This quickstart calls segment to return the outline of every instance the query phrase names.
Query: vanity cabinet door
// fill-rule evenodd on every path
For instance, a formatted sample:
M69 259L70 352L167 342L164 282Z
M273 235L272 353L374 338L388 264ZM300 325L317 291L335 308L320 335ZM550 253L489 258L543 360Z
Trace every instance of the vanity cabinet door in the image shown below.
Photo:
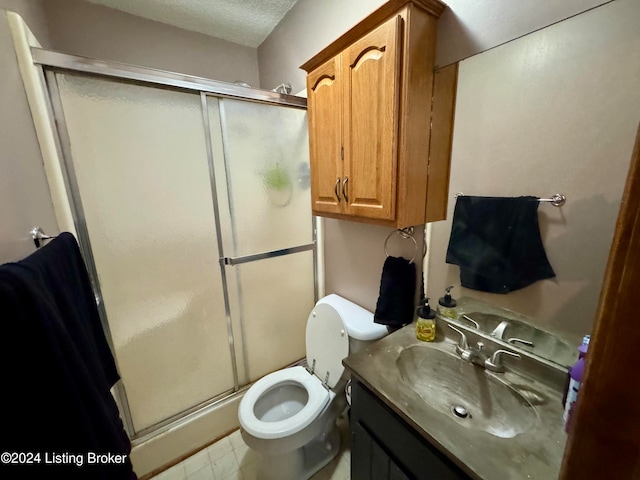
M342 185L342 94L340 74L340 57L336 56L312 71L307 77L308 113L310 152L311 186L312 209L314 214L343 212Z
M389 480L410 480L409 478L395 463L391 462L389 466Z
M351 472L351 478L356 479L387 480L409 480L409 478L387 453L383 447L374 439L360 423L356 423L353 427L353 432Z
M358 381L352 380L351 431L352 435L351 466L353 479L362 480L397 479L439 480L469 480L468 476L456 465L440 452Z
M402 18L395 16L355 42L342 53L344 117L343 134L344 160L343 190L347 206L346 213L361 217L388 220L395 219L396 178L397 170L396 143L399 83L397 79L399 72Z

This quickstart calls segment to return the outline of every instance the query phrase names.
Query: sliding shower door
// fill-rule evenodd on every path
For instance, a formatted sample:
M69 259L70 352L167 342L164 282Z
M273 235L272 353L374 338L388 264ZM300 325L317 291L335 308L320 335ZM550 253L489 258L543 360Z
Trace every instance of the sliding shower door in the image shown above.
M244 385L304 357L306 320L314 304L314 281L313 228L310 209L308 132L306 110L227 99L218 99L208 96L207 105L219 202L230 306L234 335L237 340L235 351L240 385Z
M66 179L82 250L91 272L101 312L123 382L120 399L130 435L138 437L159 431L188 415L209 408L263 375L304 358L306 319L315 302L315 245L310 203L307 122L306 109L217 97L203 92L58 71L46 71L64 159Z
M216 236L216 231L200 95L67 74L56 74L68 132L79 198L83 210L115 355L125 388L134 428L138 432L232 389L234 384Z

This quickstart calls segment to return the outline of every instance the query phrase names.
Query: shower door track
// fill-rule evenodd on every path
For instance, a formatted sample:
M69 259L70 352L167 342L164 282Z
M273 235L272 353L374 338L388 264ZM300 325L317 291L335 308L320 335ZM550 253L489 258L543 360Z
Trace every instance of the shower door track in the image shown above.
M111 61L106 61L32 47L31 52L35 64L47 67L78 72L131 80L149 84L161 85L198 92L203 92L224 98L231 98L260 103L277 104L294 108L307 109L307 98L277 93L271 91L245 87L225 82L217 81L205 78Z
M206 95L306 110L307 106L306 98L236 85L204 78L149 68L73 55L32 47L31 52L34 64L41 67L41 76L51 111L51 130L57 132L54 136L74 223L76 227L80 246L91 278L102 323L109 345L115 354L97 274L97 268L94 261L83 207L73 165L70 141L55 72L65 72L123 80L140 84L200 93L203 107L203 124L208 125L206 110ZM312 220L313 243L273 251L232 258L224 257L221 243L219 214L215 205L215 219L220 255L219 259L225 296L225 306L234 380L234 388L178 413L155 424L139 430L135 430L124 385L120 381L113 388L122 408L123 423L134 444L139 444L165 432L169 429L187 422L222 403L243 393L251 384L240 386L237 371L224 267L306 251L313 250L314 294L316 302L319 297L317 231L314 216ZM210 137L205 136L213 199L216 193Z

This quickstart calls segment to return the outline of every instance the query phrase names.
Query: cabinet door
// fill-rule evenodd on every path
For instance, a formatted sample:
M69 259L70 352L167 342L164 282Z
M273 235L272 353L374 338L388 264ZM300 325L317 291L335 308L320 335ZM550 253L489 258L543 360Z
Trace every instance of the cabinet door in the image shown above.
M447 458L358 381L352 381L351 423L352 439L351 460L352 478L358 480L373 480L377 478L374 469L386 471L390 479L449 480L470 480L469 476ZM372 458L375 456L380 457L379 451L385 452L382 458L386 458L383 463L388 461L388 467L380 467L379 460ZM372 444L377 442L377 448Z
M343 179L347 214L371 218L391 220L395 218L397 170L397 131L400 60L402 17L395 16L354 43L342 53L342 64L344 100L344 162Z
M342 135L342 111L340 71L339 56L330 60L308 74L307 83L311 181L312 208L314 212L322 212L339 213L343 212L342 183L341 139Z
M357 421L352 428L352 446L351 477L355 479L364 480L409 480L409 478L387 453L384 447L380 445L378 441L369 434L366 429Z

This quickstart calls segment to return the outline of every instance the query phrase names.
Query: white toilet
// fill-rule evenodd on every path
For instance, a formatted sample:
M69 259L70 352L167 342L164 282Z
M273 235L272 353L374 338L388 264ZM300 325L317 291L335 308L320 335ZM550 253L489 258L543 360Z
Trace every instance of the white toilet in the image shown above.
M243 439L249 447L259 452L258 480L306 480L334 458L340 448L340 439L335 420L347 405L344 390L347 380L341 360L364 345L387 335L386 326L373 323L373 313L333 293L319 300L308 318L306 328L306 359L311 373L302 366L291 367L267 375L250 387L241 401L238 414Z

